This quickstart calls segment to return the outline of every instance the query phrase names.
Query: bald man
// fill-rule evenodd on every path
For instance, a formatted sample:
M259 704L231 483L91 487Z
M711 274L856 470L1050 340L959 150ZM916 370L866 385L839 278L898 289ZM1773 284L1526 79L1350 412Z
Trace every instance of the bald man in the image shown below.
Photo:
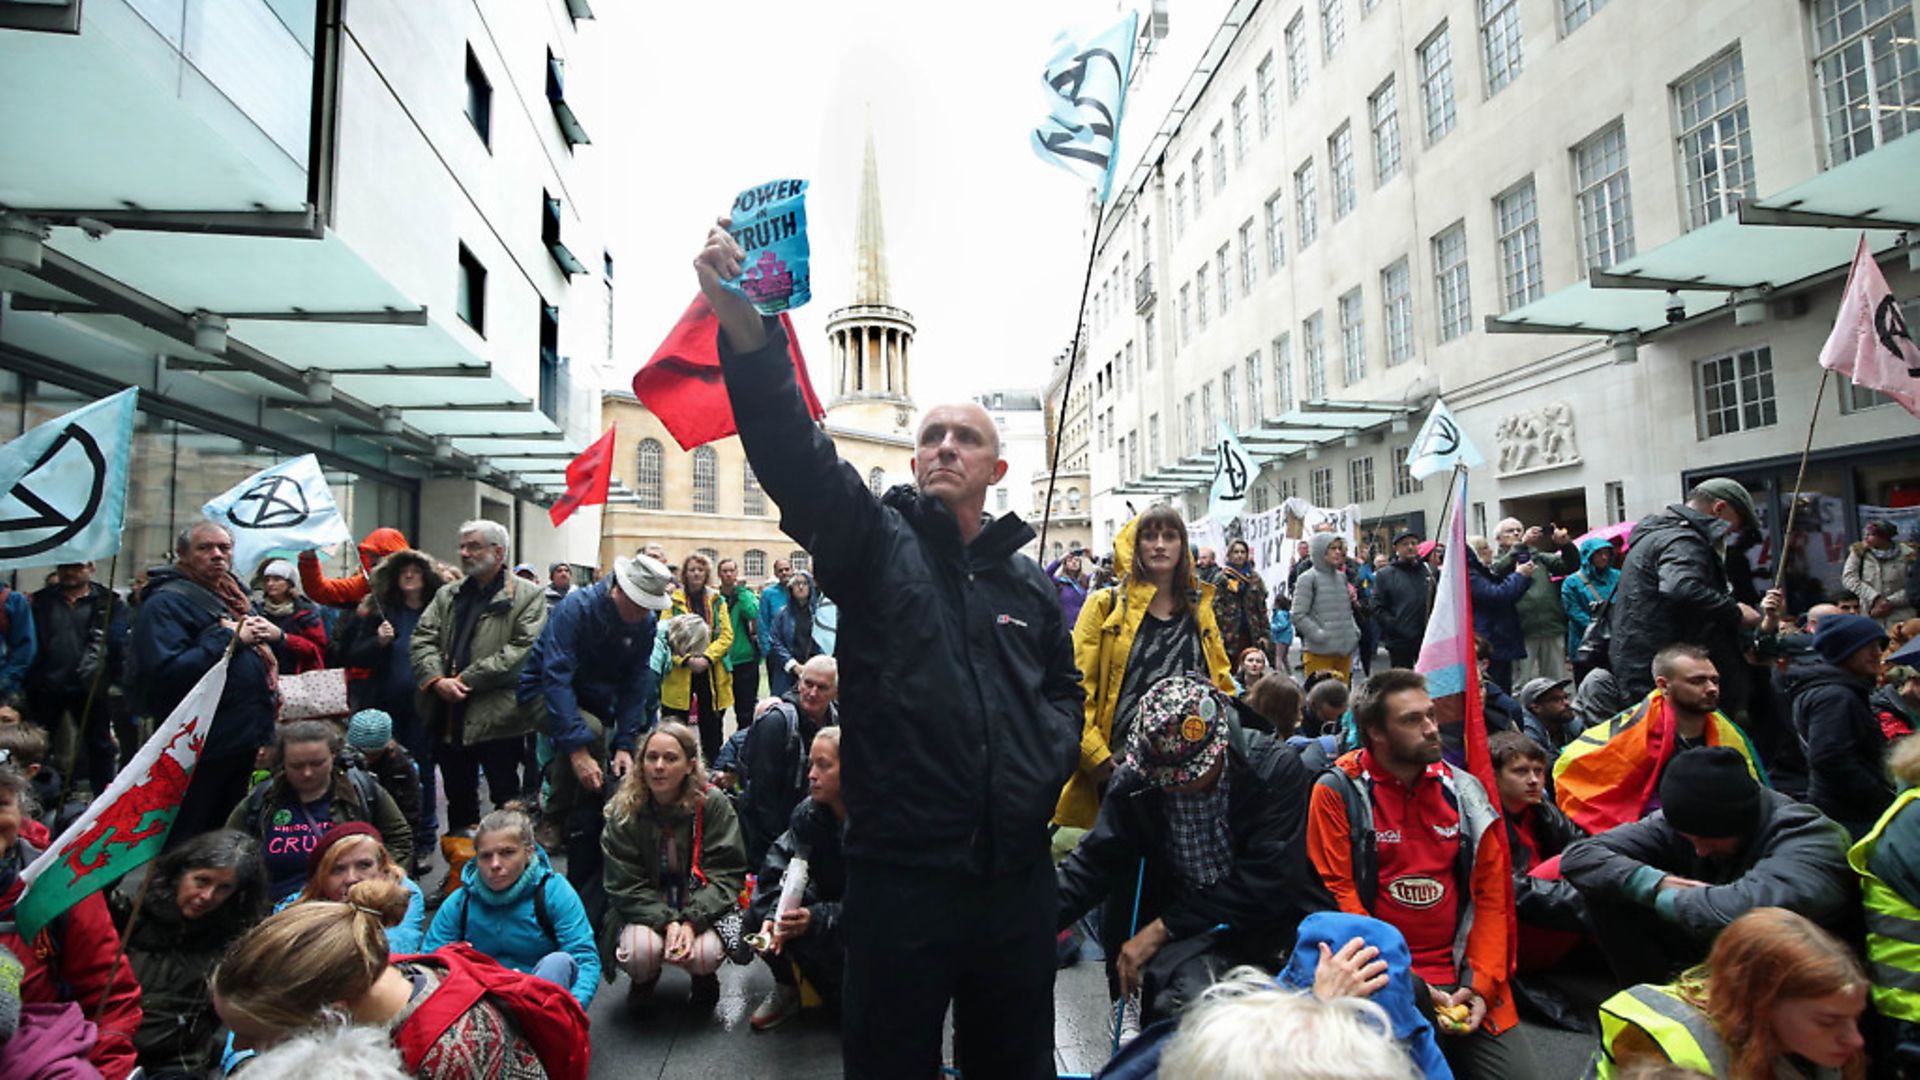
M991 416L975 402L935 406L920 424L912 464L915 483L876 497L809 417L798 391L782 328L722 283L739 276L744 256L721 220L693 264L701 287L719 319L722 368L743 447L764 490L782 508L781 528L811 554L819 586L839 604L840 703L845 725L841 775L846 814L847 891L841 912L848 956L841 1013L846 1077L934 1076L940 1066L943 1017L954 1006L957 1053L971 1076L1053 1078L1053 917L1057 907L1047 828L1055 799L1077 762L1083 700L1061 609L1040 566L1019 551L1035 534L1014 514L988 519L985 494L1008 470Z

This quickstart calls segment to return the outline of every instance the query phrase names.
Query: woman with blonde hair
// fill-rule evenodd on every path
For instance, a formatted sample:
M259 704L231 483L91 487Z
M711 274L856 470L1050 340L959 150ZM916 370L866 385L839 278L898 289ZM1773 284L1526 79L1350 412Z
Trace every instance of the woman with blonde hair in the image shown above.
M1857 1024L1868 1003L1869 980L1856 957L1840 940L1804 917L1784 909L1766 907L1752 910L1722 929L1707 960L1668 985L1639 984L1617 993L1600 1007L1601 1044L1587 1075L1611 1080L1624 1065L1640 1059L1664 1060L1729 1080L1857 1080L1866 1073L1865 1043Z
M718 998L717 970L727 950L715 925L723 922L737 939L741 911L738 901L748 869L744 844L731 800L708 782L695 733L683 723L664 719L642 744L641 759L609 801L602 843L608 911L600 942L603 969L611 982L616 966L632 979L631 1005L649 999L665 962L684 968L692 976L695 1007L711 1008Z
M1193 569L1186 524L1175 509L1162 503L1148 509L1121 529L1114 544L1118 582L1087 597L1073 631L1075 659L1086 695L1079 765L1060 796L1053 821L1063 827L1090 828L1095 820L1101 791L1117 765L1116 751L1126 747L1138 701L1150 686L1168 676L1200 671L1228 695L1238 693L1215 614L1213 586L1200 580Z
M308 878L301 891L281 903L279 908L316 900L344 902L351 886L376 877L396 883L408 891L410 898L401 922L388 929L387 940L394 956L420 952L425 928L424 899L418 887L392 857L377 829L363 821L335 824L322 835L307 860Z

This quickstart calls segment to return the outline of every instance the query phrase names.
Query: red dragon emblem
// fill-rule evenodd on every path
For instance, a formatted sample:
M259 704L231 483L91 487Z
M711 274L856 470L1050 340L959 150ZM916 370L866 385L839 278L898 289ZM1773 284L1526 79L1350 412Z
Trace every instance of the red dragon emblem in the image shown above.
M182 725L159 754L146 779L116 798L68 845L62 858L76 881L105 866L114 847L129 847L167 832L190 776L170 751L183 740L195 762L205 738L199 732L201 718L197 716ZM91 859L83 859L83 855L98 843L99 849Z

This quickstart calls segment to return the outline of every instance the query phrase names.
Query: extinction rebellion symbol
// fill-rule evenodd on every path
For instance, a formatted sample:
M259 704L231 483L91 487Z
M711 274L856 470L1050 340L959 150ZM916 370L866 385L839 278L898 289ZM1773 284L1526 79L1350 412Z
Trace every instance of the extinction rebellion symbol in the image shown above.
M1446 457L1456 453L1460 449L1461 439L1459 429L1449 416L1436 417L1426 444L1416 448L1415 458L1430 456Z
M1905 358L1915 345L1900 306L1892 296L1888 295L1882 299L1875 311L1874 320L1875 333L1882 346L1899 358ZM1909 375L1920 376L1920 366L1909 364ZM1900 343L1905 340L1907 348L1903 350Z
M306 494L296 479L281 474L264 478L240 496L228 509L226 516L236 526L252 529L281 529L295 527L306 522L311 513Z
M17 481L7 495L33 512L29 516L0 519L0 558L13 559L46 552L67 543L90 525L101 507L105 493L107 463L99 445L91 433L79 424L70 424L61 432L28 472ZM75 445L87 460L90 475L85 485L87 497L78 512L69 514L57 509L30 486L32 478L56 459L69 444ZM42 529L53 529L51 533L30 541L8 542L17 535Z

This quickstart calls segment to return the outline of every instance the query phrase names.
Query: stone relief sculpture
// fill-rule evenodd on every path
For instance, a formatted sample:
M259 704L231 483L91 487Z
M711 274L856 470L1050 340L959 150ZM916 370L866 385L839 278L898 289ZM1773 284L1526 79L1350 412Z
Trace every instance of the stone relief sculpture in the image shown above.
M1504 475L1575 464L1580 461L1575 435L1573 413L1570 405L1564 402L1553 402L1536 410L1514 413L1502 418L1496 427L1497 467L1499 474Z

